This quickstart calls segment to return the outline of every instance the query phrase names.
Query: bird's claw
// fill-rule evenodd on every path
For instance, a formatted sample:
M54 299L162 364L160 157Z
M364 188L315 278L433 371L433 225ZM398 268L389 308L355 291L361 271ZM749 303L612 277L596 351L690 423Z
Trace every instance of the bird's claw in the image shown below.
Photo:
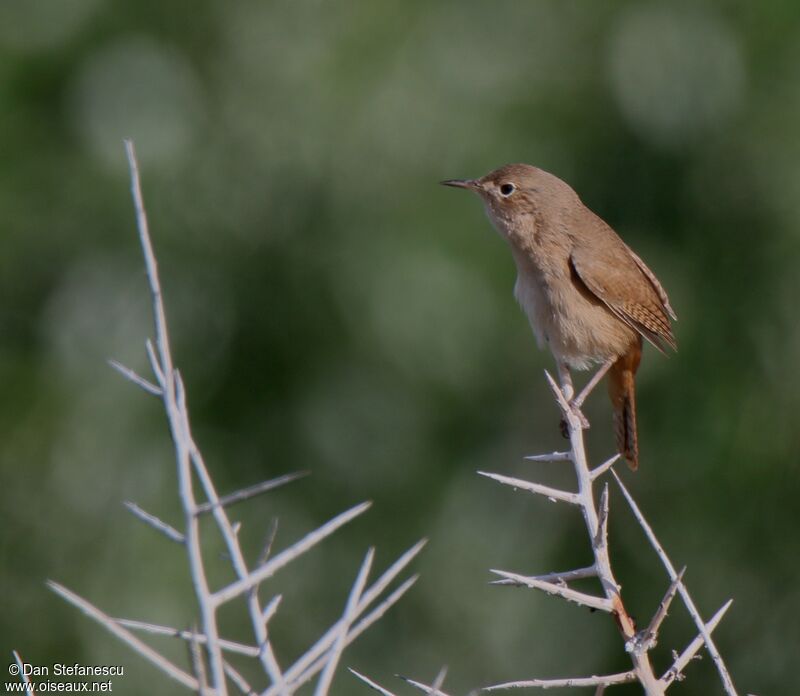
M590 423L583 413L578 405L571 401L569 404L572 414L578 419L581 430L586 430L590 428ZM565 439L569 439L569 431L568 424L565 418L562 418L560 422L560 430L562 435Z
M583 413L579 406L573 403L569 403L573 412L577 417L583 430L586 430L590 428L590 423Z

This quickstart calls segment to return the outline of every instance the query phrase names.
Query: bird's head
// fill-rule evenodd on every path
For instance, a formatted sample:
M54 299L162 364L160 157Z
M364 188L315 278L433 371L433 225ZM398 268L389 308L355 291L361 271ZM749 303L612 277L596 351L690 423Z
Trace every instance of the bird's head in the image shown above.
M442 181L443 185L471 190L479 195L490 219L499 232L506 238L512 238L535 228L535 218L557 214L559 208L566 208L578 201L577 195L571 187L556 176L538 168L527 164L509 164L494 170L479 179L458 179Z

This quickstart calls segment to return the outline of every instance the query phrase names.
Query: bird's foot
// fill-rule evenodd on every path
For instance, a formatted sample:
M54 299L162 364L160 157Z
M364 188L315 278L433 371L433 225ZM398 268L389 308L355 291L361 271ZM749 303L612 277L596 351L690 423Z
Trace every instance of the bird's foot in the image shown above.
M590 427L590 422L582 412L581 407L573 402L570 405L573 412L577 417L583 430L588 430Z
M575 415L579 422L580 428L587 431L590 427L590 423L581 410L579 404L573 399L569 404L572 414ZM560 422L560 430L562 435L565 439L569 439L569 429L566 419L562 418Z

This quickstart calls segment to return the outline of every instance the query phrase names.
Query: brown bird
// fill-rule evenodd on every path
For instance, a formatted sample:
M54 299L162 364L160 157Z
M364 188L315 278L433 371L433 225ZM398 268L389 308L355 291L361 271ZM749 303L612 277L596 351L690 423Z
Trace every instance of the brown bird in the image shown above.
M576 402L569 369L585 370L599 363L598 378L608 371L608 387L612 403L618 450L634 471L638 466L639 454L636 417L635 376L642 354L642 336L663 353L666 346L677 348L669 318L677 319L666 293L654 274L606 223L584 205L574 190L560 178L528 164L510 164L495 170L480 179L443 181L444 185L472 190L480 196L491 222L510 247L518 272L514 293L527 316L540 347L547 345L554 355L564 393L588 428Z

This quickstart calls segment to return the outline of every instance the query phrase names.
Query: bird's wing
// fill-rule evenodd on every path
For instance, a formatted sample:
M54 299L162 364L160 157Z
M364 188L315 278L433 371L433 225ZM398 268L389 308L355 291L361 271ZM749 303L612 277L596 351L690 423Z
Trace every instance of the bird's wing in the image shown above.
M592 242L575 245L570 256L570 263L573 273L589 292L605 304L613 314L640 334L663 352L665 344L673 349L677 348L669 318L675 318L666 293L653 274L639 257L631 251L609 227L601 233L592 237Z
M666 292L654 274L646 265L642 259L631 249L626 245L627 250L630 255L649 281L658 295L662 305L672 319L676 321L678 318L670 304L669 299Z

